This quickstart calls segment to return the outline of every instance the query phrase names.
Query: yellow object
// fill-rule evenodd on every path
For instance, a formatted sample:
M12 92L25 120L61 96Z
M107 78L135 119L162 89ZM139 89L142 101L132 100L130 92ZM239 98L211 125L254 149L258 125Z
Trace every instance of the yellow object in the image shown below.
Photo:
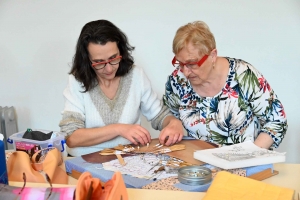
M204 200L276 200L292 200L293 198L294 190L277 186L276 186L255 180L245 177L243 177L223 171L218 172L207 192L203 199Z

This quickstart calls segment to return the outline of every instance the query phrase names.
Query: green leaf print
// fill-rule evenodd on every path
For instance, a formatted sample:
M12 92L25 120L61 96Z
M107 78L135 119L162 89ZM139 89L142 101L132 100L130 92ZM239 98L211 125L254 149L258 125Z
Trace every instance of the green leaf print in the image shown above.
M253 71L249 69L248 65L246 70L241 74L239 76L235 77L241 85L242 86L244 87L244 92L245 90L246 94L250 92L248 91L251 91L251 87L253 92L255 92L258 87L259 89L259 83L257 78Z
M240 107L241 111L246 111L248 107L248 106L241 95L239 95L238 100L238 106Z
M163 100L164 104L168 106L171 110L176 110L178 111L180 104L179 106L179 102L178 104L180 98L179 98L178 94L173 93L171 94L167 95L169 96L164 96Z
M243 135L237 134L232 134L234 135L230 135L232 136L230 137L234 144L240 143L245 141L246 138L242 137L245 135L241 134Z
M222 144L227 144L228 138L230 137L223 135L222 135L217 132L211 130L210 132L211 134L211 138L216 142L219 144L224 145Z

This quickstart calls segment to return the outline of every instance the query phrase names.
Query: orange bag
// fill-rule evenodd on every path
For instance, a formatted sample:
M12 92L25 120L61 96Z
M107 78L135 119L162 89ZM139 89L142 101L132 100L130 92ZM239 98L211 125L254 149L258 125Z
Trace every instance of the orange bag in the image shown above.
M59 184L68 184L68 176L64 170L59 167L63 162L62 156L60 151L57 148L51 147L44 149L40 150L33 155L31 159L27 153L22 151L16 151L11 154L7 161L7 166L8 180L11 181L23 182L23 172L26 176L26 179L28 182L45 183L49 182Z
M124 181L120 172L115 172L113 176L110 180L105 183L103 189L100 179L94 178L93 178L89 172L85 172L83 173L82 173L78 180L75 193L75 200L89 199L90 200L128 200L128 196L126 188Z
M13 198L16 194L10 191L19 190L17 196L26 196L23 191L26 185L26 182L45 183L50 183L50 188L47 187L44 191L44 197L49 196L44 199L52 199L64 193L69 193L71 188L59 190L52 188L52 183L61 184L68 184L68 176L64 170L59 167L63 162L61 153L57 148L51 147L39 151L34 154L31 159L26 152L20 151L13 152L7 160L8 181L24 182L23 188L18 188L2 185L3 189L1 195L6 195L7 199ZM85 172L79 177L74 194L75 197L71 199L80 200L84 199L91 200L128 200L128 195L124 181L120 172L115 172L111 179L102 186L101 180L97 178L93 178L89 172ZM34 188L25 188L34 190ZM6 192L4 194L3 192L5 188Z

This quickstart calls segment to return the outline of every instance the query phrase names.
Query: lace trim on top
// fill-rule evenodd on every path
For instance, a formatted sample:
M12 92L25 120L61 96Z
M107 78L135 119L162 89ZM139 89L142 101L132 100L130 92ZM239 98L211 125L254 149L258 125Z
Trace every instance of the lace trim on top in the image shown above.
M105 125L113 124L118 122L123 110L124 106L126 103L129 94L131 82L132 82L132 69L128 74L122 77L121 77L119 85L117 92L115 96L112 100L107 97L102 91L98 85L95 87L89 92L90 94L91 99L99 113Z

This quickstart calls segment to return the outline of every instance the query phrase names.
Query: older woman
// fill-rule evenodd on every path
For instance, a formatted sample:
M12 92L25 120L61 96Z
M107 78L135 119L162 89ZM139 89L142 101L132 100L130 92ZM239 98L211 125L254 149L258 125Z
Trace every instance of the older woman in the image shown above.
M72 68L70 72L68 85L64 91L65 103L65 107L63 113L63 118L60 123L61 131L66 134L67 152L73 156L77 156L94 152L107 148L111 148L120 144L127 144L131 143L144 145L150 142L151 138L150 133L140 125L142 113L151 123L153 128L161 130L160 136L161 142L167 145L173 144L181 140L183 135L183 129L181 121L175 118L166 106L164 106L151 88L150 82L141 67L135 66L131 52L135 49L128 42L126 35L117 27L112 23L106 20L96 20L88 23L83 27L78 40Z
M229 145L249 140L253 141L256 145L263 148L278 147L284 137L287 130L287 124L286 115L282 104L265 78L257 69L247 62L242 60L228 57L219 57L217 52L215 39L208 26L202 21L195 22L186 24L178 29L173 41L173 51L175 55L172 61L173 66L176 68L168 78L164 98L164 102L171 110L175 116L181 120L189 136L214 143L220 145Z

